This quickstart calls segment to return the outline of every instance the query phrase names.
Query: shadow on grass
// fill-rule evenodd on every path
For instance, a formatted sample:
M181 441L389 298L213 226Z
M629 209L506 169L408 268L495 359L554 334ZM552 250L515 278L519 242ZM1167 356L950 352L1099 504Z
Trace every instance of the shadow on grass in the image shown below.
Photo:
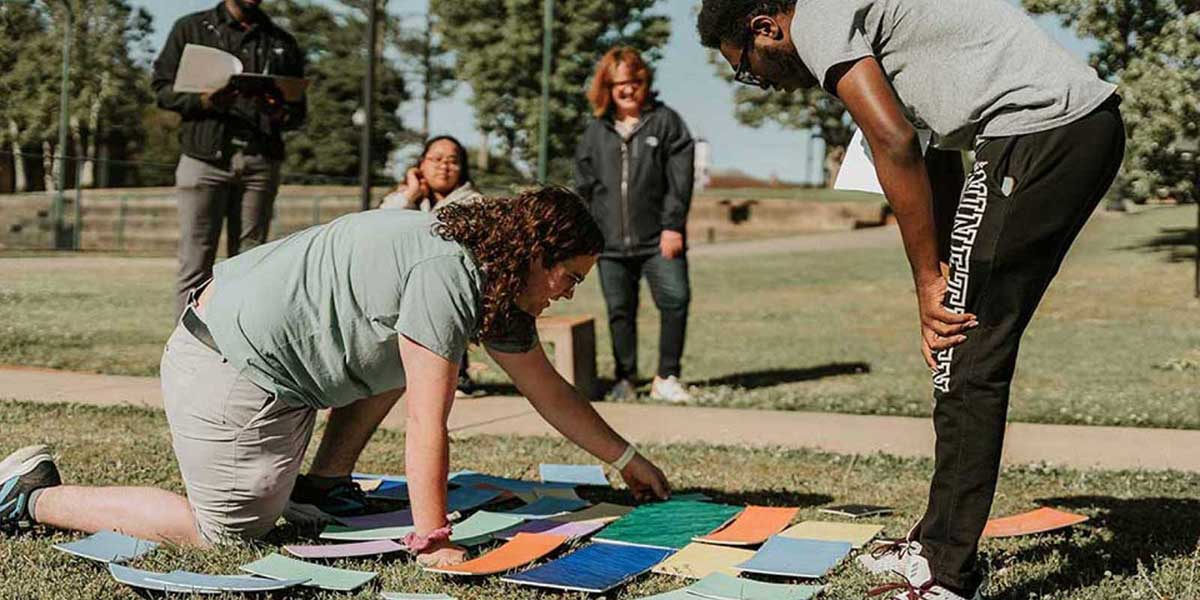
M1156 559L1178 558L1193 555L1200 539L1200 499L1160 497L1122 499L1106 496L1072 496L1037 500L1039 504L1095 515L1084 527L1106 531L1109 535L1094 534L1083 537L1069 535L1057 535L1051 540L1017 552L1013 558L1017 561L1039 562L1057 555L1065 566L1060 570L1047 573L1044 577L1024 580L1006 593L1007 598L1032 598L1051 589L1061 592L1088 587L1100 583L1106 576L1106 572L1120 576L1137 575L1140 564L1151 570Z
M1196 254L1196 229L1191 227L1170 227L1160 229L1158 234L1152 237L1144 239L1132 245L1120 248L1124 250L1140 250L1146 252L1165 254L1165 259L1170 263L1186 262L1195 260Z
M736 373L692 383L699 387L719 386L732 386L748 389L753 389L791 383L816 380L834 376L867 374L871 372L871 366L864 362L838 362L803 368L768 369L743 373Z

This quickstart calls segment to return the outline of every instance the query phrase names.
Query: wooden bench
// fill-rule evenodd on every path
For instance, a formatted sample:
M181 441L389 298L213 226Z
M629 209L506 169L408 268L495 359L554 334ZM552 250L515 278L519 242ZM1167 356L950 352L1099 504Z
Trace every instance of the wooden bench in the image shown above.
M595 326L594 319L590 316L546 316L537 318L537 329L540 340L549 343L553 346L554 368L586 398L593 400L598 392L596 358Z

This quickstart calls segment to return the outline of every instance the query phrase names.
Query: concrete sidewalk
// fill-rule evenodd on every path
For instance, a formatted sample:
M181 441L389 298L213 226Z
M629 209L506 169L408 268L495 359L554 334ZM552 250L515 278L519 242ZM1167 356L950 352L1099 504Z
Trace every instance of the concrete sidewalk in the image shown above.
M631 404L595 403L596 407L615 429L635 443L698 443L743 446L806 448L849 454L885 453L909 457L931 457L934 438L930 419L917 418ZM1200 431L1049 425L1014 423L1008 427L1004 459L1007 464L1045 463L1078 468L1177 470L1200 472ZM114 376L0 366L0 398L44 403L69 402L106 406L125 405L162 407L157 378ZM449 423L454 436L483 434L556 435L522 397L490 397L457 400ZM405 416L402 402L385 421L384 426L402 430Z

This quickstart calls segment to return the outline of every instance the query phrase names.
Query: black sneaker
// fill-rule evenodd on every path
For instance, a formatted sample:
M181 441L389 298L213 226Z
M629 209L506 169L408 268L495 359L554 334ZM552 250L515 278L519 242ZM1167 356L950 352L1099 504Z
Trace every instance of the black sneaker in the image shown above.
M322 489L313 484L310 478L301 474L297 479L289 499L288 505L284 515L287 520L294 523L304 523L316 521L335 521L337 517L355 516L369 513L370 505L366 495L355 481L348 479L329 488Z
M459 398L468 397L473 397L479 390L478 386L469 376L464 373L460 373L457 380L456 392L455 396Z
M29 512L28 500L31 493L38 489L60 485L61 479L53 459L45 445L36 445L26 447L16 451L0 462L0 530L9 531L31 527L34 522Z

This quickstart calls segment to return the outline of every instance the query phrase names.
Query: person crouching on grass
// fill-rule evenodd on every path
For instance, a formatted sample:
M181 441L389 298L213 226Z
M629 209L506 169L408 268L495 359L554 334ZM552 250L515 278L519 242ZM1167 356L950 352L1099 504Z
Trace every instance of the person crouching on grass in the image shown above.
M36 524L86 532L112 529L145 539L199 546L266 535L286 509L319 409L332 409L308 477L345 500L362 491L349 480L356 461L375 429L403 393L407 400L405 466L416 530L404 540L422 565L451 565L464 560L464 550L451 544L446 502L449 455L447 421L454 397L458 361L469 341L480 341L544 419L581 448L618 469L637 498L667 498L670 486L662 472L612 429L552 367L538 343L534 319L556 299L569 299L595 264L604 240L582 200L569 190L550 186L513 197L450 205L436 213L396 210L355 213L260 247L219 264L210 283L195 294L163 352L161 371L165 410L187 497L148 487L86 487L61 485L54 461L44 445L17 450L0 464L0 525L8 529Z

